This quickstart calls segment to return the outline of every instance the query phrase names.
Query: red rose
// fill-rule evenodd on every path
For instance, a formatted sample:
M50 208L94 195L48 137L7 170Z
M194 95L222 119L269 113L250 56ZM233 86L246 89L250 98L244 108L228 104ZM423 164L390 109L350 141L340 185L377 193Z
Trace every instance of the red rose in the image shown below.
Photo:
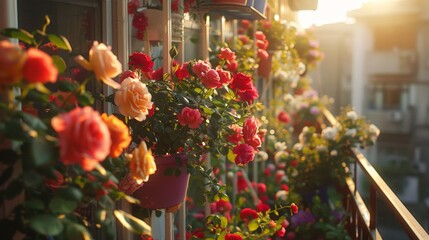
M290 118L288 114L284 111L281 111L278 115L277 117L278 121L283 123L288 124L290 122Z
M258 218L258 212L250 208L245 208L240 211L240 217L243 221L247 222L254 219Z
M133 52L129 57L129 66L133 68L133 70L138 69L139 69L143 72L147 73L152 72L154 64L154 63L149 55L146 54L141 52Z
M250 145L254 147L259 147L261 143L261 141L258 135L257 135L259 128L257 119L254 117L249 117L245 119L243 126L243 137L245 142ZM259 146L258 144L259 141Z
M199 239L204 239L205 235L203 229L201 228L197 228L192 232L192 236L193 236Z
M138 30L142 32L144 32L145 31L147 26L148 26L148 20L143 11L139 12L135 12L133 16L132 22L132 26L136 28Z
M258 194L264 194L267 190L267 188L265 184L263 183L259 183L258 182L257 187Z
M255 155L255 151L253 147L247 144L240 144L233 148L233 153L237 155L235 158L235 163L239 165L242 165L246 164L254 159Z
M225 60L229 62L234 61L236 57L234 52L233 52L228 48L221 48L220 51L219 55L218 53L218 58L222 60Z
M132 14L135 13L140 6L139 0L130 0L130 2L128 2L128 14Z
M164 72L163 73L163 68L161 68L163 67L159 68L156 70L152 71L151 76L150 78L154 80L161 81L163 80L163 76Z
M270 208L270 206L262 202L260 202L260 203L256 205L256 208L257 212L261 212L263 213L267 212Z
M64 183L64 178L62 174L59 171L55 170L54 174L55 172L56 179L50 179L50 178L45 180L45 185L52 189L57 189L63 185Z
M224 213L230 211L232 208L232 206L230 202L225 200L220 199L219 201L215 202L215 211L217 212Z
M177 116L179 123L183 126L187 126L192 129L194 129L198 128L203 121L204 120L201 116L201 115L198 109L194 109L187 107L186 107L182 109L182 110Z
M297 214L298 212L298 206L294 203L293 202L290 206L291 210L293 214Z
M285 191L288 192L289 192L289 186L285 184L281 184L280 188Z
M234 74L233 79L233 80L230 85L231 88L235 90L239 90L243 91L247 89L252 89L253 87L252 79L251 76L244 73L238 72L240 73Z
M247 183L243 176L241 172L237 172L237 186L238 192L242 192L246 190L248 187Z
M241 23L241 27L245 28L245 29L249 28L250 24L250 21L246 19L242 19L240 23Z
M243 44L244 45L248 44L249 42L250 44L250 38L246 35L239 35L238 39L239 37L239 39Z
M280 230L278 230L277 235L278 237L282 237L286 234L286 230L283 226Z
M234 60L235 61L230 62L226 64L226 68L231 72L236 72L238 68L238 62Z
M175 73L176 77L180 80L182 80L189 77L190 76L189 71L189 63L185 63L178 67L178 68Z
M26 80L31 83L38 83L55 82L57 79L58 71L56 67L53 62L52 58L46 53L35 48L30 48L27 52L27 57L24 64L23 69L23 75Z
M227 233L225 236L225 240L241 240L243 239L241 235L237 234Z
M120 83L125 79L129 77L132 78L137 78L137 76L134 72L130 70L127 70L123 72L120 77Z
M256 87L252 86L252 88L247 89L240 91L237 92L237 93L241 100L247 102L248 104L252 104L254 100L256 100L259 96L259 95L258 91Z

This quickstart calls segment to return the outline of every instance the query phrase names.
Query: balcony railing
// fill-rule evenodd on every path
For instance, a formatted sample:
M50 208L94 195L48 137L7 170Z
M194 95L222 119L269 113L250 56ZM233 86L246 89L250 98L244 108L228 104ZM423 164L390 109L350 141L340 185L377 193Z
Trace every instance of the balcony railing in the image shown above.
M364 155L358 149L352 149L351 154L355 160L353 177L346 179L347 185L345 191L345 205L349 213L347 225L347 229L350 235L353 239L383 239L377 229L376 221L377 217L377 195L401 224L403 229L410 239L429 239L429 235L399 199L374 168ZM363 171L370 183L369 198L369 209L365 204L361 196L357 190L356 184L358 180L357 169L358 165ZM324 115L328 122L333 126L337 121L331 112L325 110Z

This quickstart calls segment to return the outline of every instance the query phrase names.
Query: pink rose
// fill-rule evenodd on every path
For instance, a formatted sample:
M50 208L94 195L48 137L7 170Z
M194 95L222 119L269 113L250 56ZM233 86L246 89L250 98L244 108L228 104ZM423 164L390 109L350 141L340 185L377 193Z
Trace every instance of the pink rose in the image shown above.
M235 60L236 57L234 52L233 52L228 48L221 48L220 51L219 55L218 53L218 58L230 62L234 60Z
M250 43L250 38L246 35L239 35L239 37L238 37L241 42L245 45L249 43Z
M233 132L233 133L227 136L227 140L232 143L237 144L243 139L242 130L242 129L239 125L235 124L234 124L229 127Z
M253 147L247 144L240 144L233 148L233 153L236 154L235 161L236 164L238 165L242 165L246 164L254 159L255 155L255 151Z
M262 49L258 49L257 51L257 55L261 60L265 60L268 59L269 55L267 51Z
M192 70L196 76L197 75L200 78L211 69L211 66L207 63L201 60L197 61L192 67Z
M265 34L261 31L256 31L255 34L256 39L258 40L262 40L262 41L266 40L266 38Z
M203 121L204 119L202 118L200 113L198 109L194 109L187 107L186 107L182 109L182 110L177 116L179 123L183 126L189 125L188 126L189 128L194 129L198 128Z
M217 72L220 78L220 82L222 85L226 85L230 83L232 80L230 72L228 71L223 70L219 65L216 69Z
M66 165L73 164L79 164L85 171L92 171L98 163L103 161L108 155L110 151L111 141L110 133L108 128L101 118L99 113L90 107L79 108L79 107L71 111L57 116L52 119L51 124L54 130L57 132L60 146L60 161Z
M269 44L269 41L267 40L258 40L257 39L256 44L259 49L266 50Z
M129 57L129 66L133 68L134 70L137 69L141 70L143 72L147 72L145 73L152 72L154 64L150 56L142 52L133 52Z
M211 69L206 72L206 73L202 75L201 80L205 87L212 89L215 88L221 87L222 85L220 81L220 77L217 71L213 69Z
M126 78L121 84L120 90L115 92L114 101L117 106L119 111L122 115L136 119L138 121L143 121L149 113L149 109L151 109L153 104L152 100L152 96L149 92L145 84L141 82L137 79L131 78Z
M56 82L58 73L57 69L53 62L53 59L46 53L35 48L30 48L27 52L27 57L24 64L22 71L23 71L23 76L28 82L33 83L39 83Z
M234 74L233 79L232 83L231 81L230 87L235 90L242 90L251 89L253 86L252 80L251 76L244 73L238 72L240 73Z

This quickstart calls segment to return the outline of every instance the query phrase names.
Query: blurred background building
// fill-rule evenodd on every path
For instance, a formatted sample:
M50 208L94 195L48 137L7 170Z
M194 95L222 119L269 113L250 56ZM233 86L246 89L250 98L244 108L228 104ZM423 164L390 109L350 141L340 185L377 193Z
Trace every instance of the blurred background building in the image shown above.
M429 0L370 0L365 2L358 8L348 12L349 21L320 25L311 27L325 55L325 59L312 74L314 87L320 91L321 95L327 95L336 99L331 110L337 114L342 106L350 105L380 128L382 133L376 147L366 154L377 170L426 230L429 230L429 177L428 173L429 161L429 13ZM381 234L388 239L406 239L406 235L396 231L398 223L392 222L393 217L385 214L378 219ZM360 184L360 188L368 187L364 179ZM331 4L332 12L335 8ZM383 211L382 205L379 211Z

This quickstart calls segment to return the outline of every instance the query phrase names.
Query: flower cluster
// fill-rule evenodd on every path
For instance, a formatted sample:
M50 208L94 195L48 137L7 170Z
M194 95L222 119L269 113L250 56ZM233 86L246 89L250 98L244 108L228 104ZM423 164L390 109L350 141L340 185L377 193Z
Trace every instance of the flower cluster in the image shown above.
M78 68L70 72L58 51L72 51L70 44L65 37L45 32L49 24L49 18L43 28L32 33L19 29L3 29L2 34L7 37L19 39L20 46L6 40L0 41L0 95L2 99L0 106L0 155L1 163L7 166L7 170L2 172L2 193L6 194L8 198L2 198L1 202L14 200L17 195L26 196L14 202L14 207L10 208L1 220L8 228L1 231L1 235L7 239L12 239L19 232L32 239L57 237L67 239L77 238L90 239L91 235L89 228L96 227L110 238L112 237L111 224L116 218L130 230L139 232L147 228L128 213L116 209L114 202L123 198L133 203L139 202L126 194L118 186L118 176L102 167L106 161L122 161L126 167L130 165L130 177L135 181L145 182L155 170L151 153L142 144L125 158L123 151L128 148L131 142L131 136L127 125L114 115L98 112L92 106L95 97L86 89L88 82L97 80L116 89L122 87L112 79L121 72L121 64L108 46L95 41L89 52L88 60L81 56L76 56L76 62L91 73ZM93 222L87 222L87 209L100 213ZM14 96L14 88L21 88L20 95ZM17 174L8 174L16 170Z
M323 59L324 55L320 48L319 42L316 39L312 34L311 32L307 31L300 31L302 32L298 32L295 36L294 42L295 42L294 48L297 52L298 55L302 62L305 64L307 68L311 68L316 66L317 63Z
M186 152L192 164L201 164L200 159L202 154L208 152L233 156L232 160L239 164L244 164L253 160L254 154L261 144L261 140L256 117L252 117L252 104L256 101L258 94L250 76L243 73L237 73L233 74L224 68L226 64L234 60L235 54L228 49L222 49L218 56L218 65L214 69L210 63L200 60L196 60L180 64L174 62L170 74L163 74L163 69L152 70L153 63L148 55L138 52L131 54L129 64L132 71L125 71L121 77L121 88L114 93L114 102L123 118L129 119L127 124L132 130L133 141L137 143L144 140L156 155L165 155ZM232 135L236 135L238 140L232 140Z

